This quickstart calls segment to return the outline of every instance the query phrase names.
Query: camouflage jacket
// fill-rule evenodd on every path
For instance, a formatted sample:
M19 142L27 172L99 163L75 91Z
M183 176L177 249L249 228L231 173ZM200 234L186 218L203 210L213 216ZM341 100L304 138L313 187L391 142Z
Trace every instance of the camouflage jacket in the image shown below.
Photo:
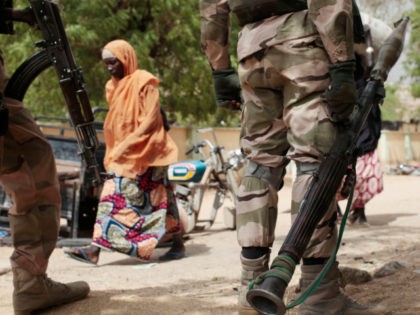
M307 0L308 17L312 20L330 59L331 63L350 60L354 59L352 1L348 0ZM229 51L230 25L230 15L231 11L228 0L200 0L201 34L201 46L208 59L212 69L225 69L231 67ZM284 42L288 39L288 34L277 35L276 29L294 13L288 13L283 15L270 17L258 22L245 25L240 32L237 52L239 61L262 49Z

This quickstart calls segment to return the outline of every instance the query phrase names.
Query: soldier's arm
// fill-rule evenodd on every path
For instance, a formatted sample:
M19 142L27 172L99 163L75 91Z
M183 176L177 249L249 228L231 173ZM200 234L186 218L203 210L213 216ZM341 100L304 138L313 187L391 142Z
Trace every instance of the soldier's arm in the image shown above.
M229 50L230 28L230 9L227 0L200 0L201 34L201 47L207 58L212 69L212 73L214 84L214 89L217 105L223 108L230 109L240 109L240 105L242 101L241 96L241 90L238 76L235 69L231 66Z
M308 0L308 4L309 16L315 25L321 37L324 46L329 56L331 63L334 63L346 61L355 59L353 45L354 41L353 37L353 23L352 0L337 0L333 1L317 0Z
M352 112L357 99L356 87L354 78L355 68L354 41L353 14L353 4L352 0L335 0L331 1L321 0L308 0L308 6L309 16L315 25L319 33L324 47L329 57L329 62L328 71L330 79L330 85L323 95L328 107L329 115L332 121L337 123L346 122Z
M227 69L231 67L229 51L230 25L230 20L229 15L230 11L227 0L200 0L201 35L201 47L207 58L213 70Z

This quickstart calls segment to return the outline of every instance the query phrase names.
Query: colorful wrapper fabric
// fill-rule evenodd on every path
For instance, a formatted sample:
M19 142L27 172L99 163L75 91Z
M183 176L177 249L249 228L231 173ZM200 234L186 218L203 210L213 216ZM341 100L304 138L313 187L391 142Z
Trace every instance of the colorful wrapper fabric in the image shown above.
M134 180L122 177L117 177L105 181L98 208L98 212L94 228L93 239L93 244L123 253L144 260L148 260L159 242L167 234L180 233L180 224L178 212L172 186L166 179L166 167L149 167L143 174L139 174Z

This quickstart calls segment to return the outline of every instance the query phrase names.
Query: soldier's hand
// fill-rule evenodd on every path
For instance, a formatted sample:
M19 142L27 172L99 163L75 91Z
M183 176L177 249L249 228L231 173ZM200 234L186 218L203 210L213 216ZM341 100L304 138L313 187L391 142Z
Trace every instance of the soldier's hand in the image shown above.
M241 96L241 89L240 85L239 78L236 72L232 67L228 69L219 70L215 70L211 73L213 74L214 86L216 101L217 105L224 108L229 109L240 109L240 105L242 101Z
M0 136L4 135L7 132L8 128L8 117L9 113L8 109L4 103L3 104L3 99L1 93L0 95Z
M375 98L374 100L375 104L382 105L384 101L384 99L386 95L386 91L384 86L381 82L376 92Z
M354 76L355 68L355 61L347 61L329 65L329 72L331 80L330 85L324 95L324 97L327 103L330 116L330 119L335 122L345 121L350 116L357 101L357 97L356 84Z

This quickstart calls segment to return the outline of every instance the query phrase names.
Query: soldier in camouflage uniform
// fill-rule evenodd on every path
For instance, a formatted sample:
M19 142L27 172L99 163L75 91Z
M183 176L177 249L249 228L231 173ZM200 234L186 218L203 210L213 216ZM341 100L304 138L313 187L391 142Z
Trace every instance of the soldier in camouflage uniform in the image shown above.
M303 0L291 1L269 0L200 0L202 48L207 56L212 70L217 104L227 108L236 108L241 101L241 90L243 100L241 122L241 146L249 161L238 195L237 212L237 237L241 248L242 278L239 296L239 304L242 309L250 308L245 298L248 282L268 269L271 248L275 237L274 233L277 215L277 192L282 188L286 165L292 160L297 164L297 176L292 188L292 220L295 216L303 196L324 156L329 150L335 138L337 125L345 121L351 112L356 101L356 92L354 76L355 67L353 42L358 29L353 27L353 13L358 13L357 8L351 0ZM334 263L315 292L299 307L299 314L384 314L382 309L362 306L352 301L340 292L338 284L338 264ZM319 223L303 256L301 284L304 289L314 280L332 254L337 242L337 234L335 205L334 200ZM231 62L229 53L230 13L235 15L241 27L237 48L239 81Z
M15 315L28 315L37 310L78 300L87 297L90 288L86 282L81 281L65 284L54 281L47 277L46 272L49 258L56 245L59 228L61 198L54 157L51 147L43 135L28 111L21 102L3 96L3 92L9 79L4 70L4 62L0 51L0 184L9 195L12 201L12 206L9 210L9 219L14 250L10 258L12 267L14 288L13 295L13 304Z

